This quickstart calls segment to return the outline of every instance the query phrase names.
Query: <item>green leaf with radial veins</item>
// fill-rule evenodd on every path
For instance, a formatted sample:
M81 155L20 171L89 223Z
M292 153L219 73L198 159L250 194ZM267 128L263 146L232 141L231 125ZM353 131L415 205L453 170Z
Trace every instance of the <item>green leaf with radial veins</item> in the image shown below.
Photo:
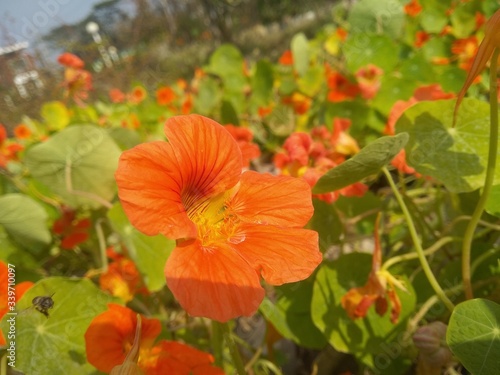
M30 288L17 303L16 307L18 314L12 315L6 314L0 323L1 328L6 338L10 326L8 320L14 317L15 321L15 327L16 369L28 374L47 375L60 374L87 375L92 373L96 370L87 362L86 355L84 334L93 318L107 309L107 304L111 302L120 303L118 299L113 298L100 290L88 279L57 277L52 277L40 281ZM48 318L32 307L32 300L38 296L52 296L54 307L48 310Z
M430 176L441 182L453 193L460 193L473 191L483 186L488 155L489 143L489 132L490 120L488 103L476 99L466 98L459 109L456 126L452 129L452 122L455 99L421 102L407 109L396 123L396 132L409 132L410 138L406 146L406 161L419 173ZM500 184L500 168L496 168L494 184ZM500 160L500 155L497 159L497 165Z
M405 17L403 7L400 1L396 0L362 0L354 3L352 9L349 13L348 22L351 27L350 34L382 33L388 35L394 39L398 39L402 34Z
M175 248L176 242L167 238L162 235L152 236L148 236L135 229L129 221L121 205L117 202L108 212L108 217L113 227L121 236L132 259L133 259L142 275L149 290L156 291L165 286L166 281L164 273L164 268L166 261L174 248Z
M315 194L321 194L337 190L359 181L364 178L379 172L379 170L391 161L403 148L408 140L408 134L402 133L395 136L391 136L381 137L368 145L350 159L331 169L322 176L317 182L312 191Z
M114 197L116 190L116 185L114 177L114 173L118 165L118 159L121 152L119 148L105 130L93 125L75 125L66 128L60 132L50 137L47 141L35 145L27 150L25 157L25 162L33 177L48 187L56 194L62 197L67 205L75 208L86 205L94 209L100 208L102 199L108 201Z
M475 375L498 375L500 367L500 305L488 300L482 299L476 299L463 302L456 306L451 316L447 331L447 343L451 351L461 362L468 371Z
M36 201L30 197L22 194L8 194L0 197L0 223L14 240L18 243L31 250L38 248L41 245L48 245L51 241L52 237L47 227L47 221L48 215L42 206Z

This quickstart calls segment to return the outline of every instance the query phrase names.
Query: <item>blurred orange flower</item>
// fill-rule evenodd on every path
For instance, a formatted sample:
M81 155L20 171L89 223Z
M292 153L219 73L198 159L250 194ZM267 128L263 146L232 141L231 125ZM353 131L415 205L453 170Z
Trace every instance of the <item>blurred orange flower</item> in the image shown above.
M83 69L84 65L84 62L77 56L71 53L65 52L59 56L57 60L59 64L69 68L79 69Z
M181 107L181 114L185 115L190 114L193 106L193 100L192 95L188 93L185 97Z
M55 221L52 228L53 232L61 237L61 248L69 250L84 242L90 237L88 232L92 222L88 218L78 219L76 216L76 211L68 207L63 207L61 217Z
M147 93L145 89L141 86L137 86L132 89L132 90L128 95L128 99L130 103L134 104L138 104L145 100L147 96Z
M152 142L140 145L122 154L116 174L120 200L127 215L134 226L147 235L161 234L177 240L177 245L167 261L165 272L168 286L181 305L189 314L224 321L241 315L250 316L257 310L265 294L260 282L261 275L269 284L275 285L302 280L308 277L322 260L318 247L318 235L314 231L301 229L313 214L310 188L304 180L289 177L261 174L251 171L242 172L242 157L238 145L229 132L213 120L197 115L169 117L164 129L168 142Z
M7 133L6 129L3 124L0 124L0 146L2 146L2 145L7 138Z
M359 92L359 88L357 84L350 82L346 77L339 73L334 71L330 71L332 72L327 73L327 82L329 90L327 97L327 100L331 102L338 102L346 100L350 100L355 98Z
M341 304L351 319L356 319L365 317L370 307L375 303L375 309L378 315L382 316L386 313L390 302L391 306L391 322L395 325L398 321L401 310L401 303L399 298L395 291L396 287L404 291L407 291L402 283L385 270L380 270L382 259L379 232L378 228L379 220L378 218L375 227L375 247L372 260L372 269L369 275L367 283L362 287L352 288L341 298Z
M108 304L108 310L95 317L90 324L85 334L87 360L100 371L108 373L115 367L123 364L127 355L131 350L136 339L139 349L137 365L146 375L174 374L179 375L224 375L222 369L213 366L214 359L211 355L181 343L163 340L154 345L156 339L161 331L161 322L157 319L151 319L141 316L140 334L138 341L136 336L136 328L138 324L137 314L129 308L114 304Z
M452 50L452 53L456 55L458 60L459 66L462 69L469 71L471 67L478 48L478 41L476 36L470 36L472 37L462 39L458 39L453 42L451 50Z
M23 124L18 124L14 129L14 134L17 139L28 139L30 138L32 134L30 129L27 125Z
M411 17L416 17L422 11L422 7L419 2L418 0L412 0L404 6L404 10L407 15Z
M174 91L169 87L160 87L156 92L157 103L160 105L167 105L171 103L176 99L176 95Z
M293 55L290 49L283 52L278 61L280 65L293 65Z
M121 103L125 101L126 97L124 93L121 90L114 88L110 90L109 93L110 98L113 103Z
M417 31L415 35L415 41L414 43L415 47L419 48L423 46L426 42L430 40L430 34L424 31Z
M290 104L298 115L301 115L305 113L309 110L312 100L308 97L303 94L296 92L291 95L292 96L286 97L285 96L282 100L284 104Z
M236 141L240 149L242 155L242 159L243 167L248 168L252 159L258 158L261 154L260 149L258 145L252 142L253 138L253 133L247 128L231 125L224 125L224 127L232 136Z
M383 74L383 70L376 66L372 64L368 64L367 66L361 68L357 71L355 75L357 79L358 85L361 95L365 99L372 99L376 95L380 88L381 84L381 78Z

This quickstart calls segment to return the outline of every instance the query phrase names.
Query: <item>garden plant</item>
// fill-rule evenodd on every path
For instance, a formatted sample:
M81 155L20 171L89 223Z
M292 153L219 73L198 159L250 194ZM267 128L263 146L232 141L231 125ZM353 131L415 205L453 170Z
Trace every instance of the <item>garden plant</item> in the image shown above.
M12 130L0 125L0 374L288 374L500 374L500 176L498 144L498 62L500 47L500 16L497 0L358 0L348 10L342 4L332 8L332 21L312 37L299 32L278 61L246 59L233 44L221 44L191 77L146 88L139 82L125 91L113 88L90 101L93 78L84 61L69 51L58 57L61 65L61 97L44 102L38 118L23 117Z

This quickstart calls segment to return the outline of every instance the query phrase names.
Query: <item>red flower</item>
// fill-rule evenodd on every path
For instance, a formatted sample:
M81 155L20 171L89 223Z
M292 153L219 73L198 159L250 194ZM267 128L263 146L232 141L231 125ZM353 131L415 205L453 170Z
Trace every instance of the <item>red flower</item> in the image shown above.
M65 52L58 57L57 61L62 65L69 68L80 69L84 68L84 62L77 56L73 54L66 52Z
M30 129L27 125L23 124L18 124L14 129L14 134L17 139L28 139L30 138L32 134Z
M395 287L406 291L402 283L395 278L387 271L380 269L382 258L378 228L378 219L375 226L375 248L373 254L372 268L367 282L365 286L351 289L342 297L341 302L342 306L352 320L365 317L369 308L375 303L375 309L378 315L382 316L386 313L390 302L391 306L391 321L394 325L398 321L401 310L401 303L395 291Z
M147 96L147 92L144 88L140 86L135 86L129 94L128 97L129 102L133 103L134 104L138 104L145 100Z
M278 61L280 63L278 64L289 66L289 65L293 65L293 55L291 51L292 50L286 50L280 57Z
M232 136L236 141L240 149L242 155L242 159L243 167L248 168L251 160L258 158L261 154L260 150L257 144L253 143L252 144L253 134L248 128L239 127L232 125L225 125L224 127Z
M188 375L192 374L223 375L223 371L212 365L214 361L213 357L209 354L180 343L162 340L154 346L155 340L161 331L161 322L157 319L149 319L141 316L141 323L139 327L136 313L129 309L115 304L109 304L107 311L95 317L90 324L85 334L87 360L100 371L108 373L117 366L122 366L127 359L128 365L136 363L135 371L142 371L147 375L160 375L165 374ZM135 354L133 358L127 357L128 354Z
M124 102L126 97L124 93L121 90L114 88L110 90L109 93L110 98L113 103L120 103Z
M411 0L409 3L404 6L404 10L407 15L411 17L416 17L422 11L422 7L419 2L418 0Z
M259 281L261 276L272 286L306 279L321 261L316 232L302 229L313 213L309 187L303 180L248 171L242 173L241 152L233 137L220 125L214 121L198 115L172 117L168 119L164 129L168 142L152 142L140 145L123 153L115 175L123 208L134 226L147 235L161 234L177 240L177 245L168 260L165 269L168 286L185 310L193 316L203 316L222 321L242 315L248 316L254 314L265 295Z
M430 40L430 34L424 31L417 31L415 35L415 41L414 43L417 48L419 48L423 46L426 42Z
M167 105L171 103L176 99L176 95L174 91L169 87L160 87L156 92L157 103L160 105Z
M76 219L76 212L68 207L62 207L62 216L54 222L52 230L56 234L61 235L61 248L69 250L86 241L89 236L88 231L91 225L91 221L87 218L81 219Z
M383 70L372 64L370 64L365 67L361 68L357 71L355 75L357 79L361 95L364 99L370 99L374 97L380 88L381 84L381 78L383 74Z
M7 138L7 132L4 126L5 125L0 124L0 146L2 146L2 145Z
M359 88L357 84L350 82L346 77L339 73L332 71L327 76L327 82L329 90L327 98L329 102L338 102L346 100L350 100L355 98L359 92Z

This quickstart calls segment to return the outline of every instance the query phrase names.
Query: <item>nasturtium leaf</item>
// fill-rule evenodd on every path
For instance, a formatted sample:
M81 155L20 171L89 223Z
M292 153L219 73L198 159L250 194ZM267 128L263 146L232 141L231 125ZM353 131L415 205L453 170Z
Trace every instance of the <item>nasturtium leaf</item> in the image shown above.
M308 224L308 228L312 229L318 232L319 236L319 243L320 249L323 253L331 246L339 242L340 237L343 232L343 224L338 214L335 206L318 199L313 199L314 213Z
M231 102L223 100L222 103L220 113L220 120L222 124L226 124L239 125L239 119L236 111L234 107Z
M362 0L354 3L348 17L348 21L351 26L350 33L355 34L378 33L383 33L396 40L401 36L405 18L402 4L397 0Z
M460 90L466 78L467 73L462 69L456 66L444 65L437 65L434 67L436 82L440 84L444 92L449 92L455 93Z
M111 137L122 150L126 150L131 148L141 143L141 140L138 132L128 128L119 127L115 127L108 130L108 132Z
M274 134L280 136L288 136L294 131L295 127L295 115L292 108L288 106L282 105L277 105L266 119L269 127Z
M351 120L351 126L349 130L350 135L356 137L356 133L362 133L363 130L368 121L371 110L363 100L355 100L351 101L347 101L334 103L326 102L325 123L330 130L332 130L334 118L346 118Z
M304 33L298 33L292 38L291 43L291 49L293 57L293 62L294 68L301 77L306 73L309 68L309 46L307 38Z
M263 314L285 338L291 339L301 346L310 348L319 349L324 348L327 343L326 339L314 324L311 317L311 303L313 283L312 278L304 281L276 287L275 292L277 300L276 303L272 303L269 299L265 299L260 306L260 310Z
M448 327L446 341L452 352L460 361L468 371L475 375L497 375L500 368L500 306L493 301L482 299L474 299L463 302L456 306L451 316Z
M198 90L198 94L194 103L194 108L195 112L203 115L207 116L211 115L215 108L220 102L221 98L221 94L218 83L212 78L206 77L201 80L199 84Z
M341 299L352 287L362 287L366 283L371 267L372 255L364 253L350 253L341 257L330 263L323 263L316 276L313 290L312 305L311 309L313 322L323 333L333 347L339 351L353 354L373 368L382 367L381 363L387 356L391 357L395 349L399 350L398 356L411 345L411 340L403 340L402 337L406 327L407 320L414 311L415 305L415 294L411 285L403 279L407 292L396 290L401 302L401 312L397 324L392 324L390 320L390 308L383 317L377 314L373 306L368 311L366 317L353 320L349 317L341 305Z
M104 129L91 125L73 125L54 135L47 140L28 149L25 156L25 162L33 177L48 187L63 198L66 204L72 207L88 206L95 209L101 207L103 200L109 201L114 197L116 190L116 184L114 178L114 173L117 167L120 149Z
M264 106L268 105L272 92L274 77L273 66L269 61L263 60L259 60L256 64L255 72L251 79L252 95L252 101L258 106Z
M44 103L41 109L41 116L45 121L49 129L54 130L61 130L67 126L70 120L69 111L63 103L59 101L53 101Z
M406 159L409 165L413 167L420 173L431 176L440 181L452 192L457 193L473 191L483 186L489 143L489 107L487 103L474 99L465 99L459 109L456 127L452 129L452 120L455 100L446 100L418 103L406 110L397 122L396 127L397 132L407 132L411 135L406 147ZM497 169L495 176L495 184L500 183L500 169Z
M233 75L243 75L243 57L241 53L234 45L228 44L224 44L219 47L211 56L209 61L209 65L206 67L206 71L217 75L223 78Z
M351 35L346 41L343 46L343 50L348 68L351 73L354 73L361 68L371 64L378 66L385 72L391 72L400 61L399 52L400 54L400 46L388 36L384 35L365 33L360 33Z
M387 164L398 154L408 141L408 134L402 133L395 136L390 136L382 137L371 143L361 150L360 152L338 166L331 169L320 178L312 190L314 194L320 194L338 190L361 180L366 177L379 172L379 170Z
M441 32L444 27L448 24L448 18L446 14L444 9L440 8L426 8L424 12L422 12L421 17L421 25L425 32L430 33L437 33Z
M445 58L449 58L449 52L451 48L451 40L444 38L432 38L427 42L425 43L421 50L426 59L431 62L435 59ZM464 84L461 81L460 84Z
M319 66L313 66L308 69L304 75L297 80L298 87L301 92L311 97L313 97L318 94L322 87L324 83L324 71L323 67Z
M433 69L434 65L429 62L422 53L418 53L410 58L403 61L399 69L402 76L409 80L416 81L421 84L430 83L434 83L436 79Z
M52 238L51 234L47 226L47 220L48 216L42 205L30 197L22 194L7 194L0 197L0 223L14 240L22 246L31 250L36 250L50 243Z
M396 101L401 100L407 101L412 95L417 85L416 81L412 76L402 76L411 78L403 78L391 76L384 76L382 79L381 88L372 102L373 107L386 116L389 114Z
M488 213L497 217L500 217L500 185L497 185L493 186L487 201L485 209Z
M6 338L10 328L9 319L15 319L15 349L16 355L15 368L27 374L47 375L62 374L87 375L96 370L87 362L86 356L84 335L92 319L99 314L107 310L107 303L120 303L119 301L101 291L88 279L57 277L52 277L40 281L27 291L17 303L17 315L6 314L0 324ZM32 300L39 296L51 296L54 303L53 308L47 310L48 318L33 307ZM9 345L11 340L7 339Z
M470 1L464 4L461 4L454 9L450 17L452 34L458 39L465 38L475 31L477 27L476 18L476 13L481 11L481 1L473 0L475 1Z
M164 272L165 263L175 246L175 241L168 239L162 235L152 236L148 236L140 232L133 227L126 216L121 205L117 202L108 212L108 217L113 227L121 236L128 250L130 255L136 264L139 270L144 277L145 282L149 290L154 291L160 290L166 283Z

